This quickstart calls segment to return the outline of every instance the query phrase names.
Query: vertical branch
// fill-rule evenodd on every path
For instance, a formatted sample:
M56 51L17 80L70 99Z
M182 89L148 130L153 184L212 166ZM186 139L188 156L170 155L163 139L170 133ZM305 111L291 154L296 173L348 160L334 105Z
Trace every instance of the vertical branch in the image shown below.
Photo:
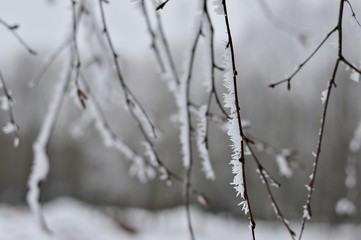
M142 0L141 3L141 7L143 15L145 19L146 25L148 32L151 37L151 47L154 51L157 61L161 69L161 72L164 73L165 71L165 67L163 61L163 60L161 57L161 55L159 47L157 43L157 37L155 33L152 28L149 14L148 13L144 0Z
M184 196L187 216L188 222L188 227L191 237L191 239L195 239L192 226L189 204L190 204L190 193L191 177L193 162L192 154L191 135L191 117L189 108L190 102L190 82L192 78L192 74L197 44L201 33L203 14L201 10L198 9L194 18L193 29L191 35L189 49L186 50L186 56L184 61L185 65L184 74L180 81L179 89L177 95L177 103L179 110L180 139L182 154L183 165L185 169L184 188Z
M225 58L225 64L228 69L224 77L225 85L228 91L228 92L225 96L224 102L226 107L230 109L230 116L228 134L232 142L232 147L233 151L231 163L233 166L231 171L235 174L233 184L238 194L245 200L241 202L242 209L248 216L252 238L255 239L255 223L248 194L247 188L245 166L244 141L245 137L243 130L241 119L240 106L238 97L237 82L237 74L233 41L229 22L227 10L226 0L222 0L223 11L227 32L228 40Z
M303 217L301 226L301 230L299 236L299 240L301 240L304 229L305 229L306 221L311 219L312 215L311 207L311 203L314 190L316 175L320 157L322 143L324 134L326 117L332 88L337 86L335 82L338 69L340 62L343 61L342 50L343 44L342 28L343 12L345 0L340 0L338 19L338 22L336 28L338 32L338 57L334 66L332 76L328 83L328 87L323 93L321 100L323 102L324 106L321 119L321 125L320 129L319 134L316 153L313 153L315 159L313 165L313 170L310 176L310 180L307 186L308 193L306 201L306 205L303 206L304 211L303 212Z
M49 167L49 160L46 152L48 143L50 138L60 111L60 109L70 81L71 79L71 72L72 67L70 66L65 75L64 78L59 81L56 86L53 94L53 98L49 105L47 112L45 116L38 135L36 140L33 144L34 157L33 158L33 163L30 174L28 180L28 188L29 188L26 199L28 204L44 230L49 233L50 231L41 212L39 199L40 197L40 183L44 181L48 175Z
M78 81L80 73L81 62L80 58L80 54L78 45L77 40L78 26L77 13L76 8L77 2L74 0L69 0L71 1L72 9L72 42L73 52L75 55L74 59L75 77L75 83L77 86L78 88ZM83 7L81 6L79 6L80 11L82 11Z

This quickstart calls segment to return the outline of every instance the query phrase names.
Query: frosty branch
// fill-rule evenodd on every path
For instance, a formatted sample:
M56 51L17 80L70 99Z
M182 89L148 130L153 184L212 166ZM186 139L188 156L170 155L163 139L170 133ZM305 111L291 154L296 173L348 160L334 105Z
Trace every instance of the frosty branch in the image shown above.
M7 124L2 128L2 131L6 134L10 134L11 132L14 136L14 138L13 143L14 147L18 147L20 141L19 132L18 134L19 128L17 123L16 123L13 111L13 107L12 106L14 102L13 98L6 85L6 84L5 80L0 70L0 88L3 92L3 96L0 96L1 111L2 110L7 111L9 120Z
M180 152L172 154L172 159L179 159L180 170L171 168L162 154L159 134L162 126L153 120L143 104L141 96L136 94L138 88L130 88L132 79L126 77L126 65L122 64L117 42L107 9L108 0L68 0L70 19L69 33L62 44L55 50L30 84L36 86L56 60L65 52L66 66L63 70L63 76L56 80L54 91L33 147L34 154L32 167L28 183L29 189L27 200L32 210L44 229L50 231L40 210L40 184L46 179L49 169L48 145L57 121L61 107L68 93L72 97L81 114L77 125L79 132L93 124L96 131L105 147L115 149L129 164L129 173L143 183L158 177L169 185L175 182L183 188L183 201L190 239L196 239L196 233L192 221L190 207L194 196L204 206L208 206L208 200L195 184L196 159L200 159L201 170L207 180L215 180L217 173L212 164L210 152L213 144L211 136L213 123L227 133L230 139L232 152L230 162L232 166L233 180L231 184L242 199L240 205L248 220L252 239L256 239L255 230L254 202L250 198L249 172L249 160L254 162L274 213L287 230L293 240L296 235L276 200L277 196L272 187L279 187L280 183L276 179L260 160L257 152L263 151L276 160L280 174L285 177L291 177L293 170L290 162L295 155L295 151L285 148L279 148L254 137L248 130L251 124L244 119L243 105L240 100L237 52L238 46L233 38L236 34L232 29L226 0L203 0L193 1L190 6L194 12L187 43L184 49L183 65L179 68L166 31L168 22L164 22L166 15L161 15L177 1L153 1L137 0L138 5L144 20L144 31L149 38L149 46L153 54L152 58L158 68L160 78L167 87L177 112L176 121L169 121L177 131L176 142ZM308 220L312 217L311 206L324 136L326 117L329 108L331 94L336 86L336 80L342 63L359 76L361 70L345 57L343 49L343 25L345 8L349 7L353 20L360 27L360 23L349 0L339 0L337 24L321 40L314 50L297 67L287 78L269 85L272 89L285 83L290 91L292 81L319 51L331 37L337 33L338 43L337 56L326 88L321 97L323 105L320 130L314 155L314 163L307 189L307 196L303 211L302 224L299 236L300 240ZM122 100L126 111L125 116L130 116L138 135L134 134L138 143L133 144L118 131L111 121L114 115L107 112L113 105L119 106L108 88L114 88L116 93ZM217 62L216 47L212 12L207 5L213 2L216 6L216 13L222 15L222 23L226 29L226 44L222 47L224 64L220 67ZM2 94L1 99L3 108L8 112L9 123L2 131L15 133L15 139L19 139L11 103L13 99L0 72ZM298 32L282 19L275 16L263 0L259 0L264 15L275 27L292 35ZM8 29L31 54L35 53L16 33L17 25L10 25L0 19L0 24ZM223 73L223 83L226 90L222 98L216 77L218 73ZM203 85L198 92L198 98L192 96L191 86L198 84L199 79ZM355 134L352 156L360 149L359 138L360 134ZM93 42L84 44L81 38L84 31ZM197 62L199 53L203 53L201 60L204 68L199 72ZM111 79L112 86L98 90L105 85L107 79ZM122 114L121 109L117 109L117 119ZM349 165L355 165L355 161L351 158ZM170 118L173 112L164 113ZM84 53L82 44L88 47ZM347 176L355 177L351 171ZM347 193L347 200L353 198Z
M116 71L117 76L120 83L124 92L126 103L129 110L132 115L137 122L143 134L147 136L152 139L157 139L155 127L150 118L138 101L128 87L123 78L118 60L118 54L117 54L112 40L109 32L107 26L103 4L108 2L103 0L99 0L99 8L101 16L103 27L103 32L107 41L109 47L113 57L113 60Z
M245 162L244 141L245 137L241 120L240 106L238 98L237 79L237 74L234 49L231 31L228 17L226 1L222 0L223 9L228 38L228 40L226 48L225 61L227 69L224 78L224 83L229 92L224 96L225 107L230 108L230 116L228 134L232 142L233 153L231 163L233 166L231 171L235 174L233 182L237 194L241 194L241 197L245 200L241 203L243 206L242 208L249 219L252 238L255 239L255 222L253 218L252 210L247 188L245 168L246 160Z
M304 206L303 217L299 236L299 240L303 237L302 236L306 223L306 221L311 219L312 215L311 206L311 202L315 186L315 180L321 152L321 147L323 139L325 128L325 124L328 107L332 89L336 86L336 77L339 67L340 63L343 63L354 71L358 74L361 74L361 71L346 59L343 54L343 27L342 29L344 9L345 3L348 3L352 13L352 16L358 24L358 21L353 10L351 3L347 0L340 0L339 7L339 11L336 25L326 36L306 60L300 64L296 70L287 78L283 80L269 85L269 86L273 88L280 84L286 83L289 91L291 86L291 81L303 67L318 51L325 43L329 38L332 35L337 31L338 45L337 57L331 76L331 78L328 83L327 89L322 92L321 100L324 105L321 118L321 124L319 132L319 136L317 145L316 150L313 154L315 158L313 166L313 170L310 176L310 181L306 186L308 193L306 203Z

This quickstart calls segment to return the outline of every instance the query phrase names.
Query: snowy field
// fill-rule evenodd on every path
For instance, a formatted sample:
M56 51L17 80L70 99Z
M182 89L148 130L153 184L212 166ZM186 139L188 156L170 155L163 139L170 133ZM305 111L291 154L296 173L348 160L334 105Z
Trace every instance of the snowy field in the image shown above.
M189 239L186 229L185 215L182 207L169 210L164 210L156 213L138 209L114 210L103 208L96 208L70 198L62 198L53 201L44 206L44 214L53 234L48 235L41 231L28 209L24 208L20 209L3 205L0 205L0 240L46 240L50 239L57 240L109 240L132 239L160 240L165 239L184 240ZM193 215L196 239L218 240L233 239L249 239L247 224L223 216L206 213L194 208ZM361 226L349 225L329 226L321 224L309 224L303 239L308 240L328 240L332 239L355 240L361 239ZM257 222L256 239L273 239L282 240L291 238L279 223L273 223Z

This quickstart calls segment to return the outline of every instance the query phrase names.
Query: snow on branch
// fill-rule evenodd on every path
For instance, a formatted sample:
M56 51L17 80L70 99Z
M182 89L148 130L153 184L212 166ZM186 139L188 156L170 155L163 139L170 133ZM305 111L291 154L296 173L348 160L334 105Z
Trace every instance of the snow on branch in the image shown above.
M142 183L146 182L150 179L153 179L155 174L153 168L146 164L143 157L137 153L131 148L119 137L114 133L110 127L103 114L99 105L95 99L95 97L90 91L89 86L86 85L84 78L81 78L84 88L87 92L87 96L89 96L87 100L87 106L86 110L90 117L95 123L95 127L102 139L105 146L111 148L115 149L121 153L127 160L131 161L131 166L129 172L132 175L136 176Z
M40 183L45 180L48 174L49 168L49 160L46 152L48 143L50 139L52 131L53 130L65 95L71 78L71 70L66 71L66 76L59 80L56 85L54 90L53 97L50 103L46 114L43 121L38 135L36 140L33 144L33 150L34 154L32 167L31 168L31 172L28 179L28 188L29 188L26 199L28 204L35 215L38 219L43 229L49 232L49 229L46 224L41 212L39 199L40 197Z
M207 115L206 117L207 109L207 105L206 107L205 105L200 107L197 116L198 117L196 135L196 141L199 154L199 155L202 160L202 170L205 174L207 179L214 180L215 180L215 175L210 159L208 149L208 145L206 139L207 137L206 132L208 122L207 121Z
M190 116L188 107L189 105L189 84L192 77L192 72L195 53L196 47L200 34L201 29L202 19L203 12L198 10L194 18L193 25L192 23L193 28L190 34L188 47L190 48L185 51L185 56L183 61L184 65L183 75L180 80L180 83L176 98L176 101L179 111L180 138L180 144L181 142L183 164L185 168L189 167L191 163L191 156L190 144L191 140L190 127Z

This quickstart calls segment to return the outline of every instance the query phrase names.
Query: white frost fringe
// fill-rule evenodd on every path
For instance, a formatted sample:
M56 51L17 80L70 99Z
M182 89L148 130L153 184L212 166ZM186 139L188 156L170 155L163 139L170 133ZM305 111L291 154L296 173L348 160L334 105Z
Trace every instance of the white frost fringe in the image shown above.
M199 154L199 155L202 160L202 170L205 174L207 179L211 180L215 180L215 175L210 159L208 149L205 142L207 125L207 115L206 117L207 106L205 105L200 107L198 113L197 112L198 119L196 135L196 141Z
M241 156L242 149L242 145L241 143L243 140L240 134L240 132L237 114L237 107L235 103L235 91L233 81L233 74L231 60L231 54L229 49L227 48L225 53L223 57L224 61L225 72L224 77L224 85L228 91L224 95L224 106L230 110L230 117L228 125L228 129L227 133L230 138L231 142L231 147L233 151L231 158L230 164L232 165L232 172L234 175L233 181L231 183L236 191L237 195L241 195L242 199L246 200L244 196L244 185L242 173L243 171L242 164L239 160ZM243 201L239 204L242 205L242 209L247 215L248 211L247 201Z

